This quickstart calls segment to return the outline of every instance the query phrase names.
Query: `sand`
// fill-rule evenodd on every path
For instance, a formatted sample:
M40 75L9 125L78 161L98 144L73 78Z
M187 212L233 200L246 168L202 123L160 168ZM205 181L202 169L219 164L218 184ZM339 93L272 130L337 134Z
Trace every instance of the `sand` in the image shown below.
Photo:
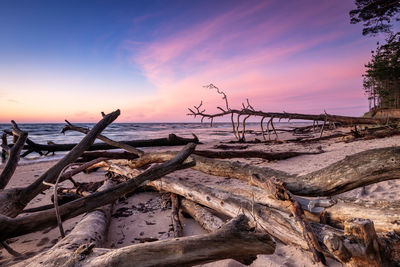
M144 192L121 198L115 205L109 230L108 240L104 247L113 248L118 248L142 242L146 240L160 240L172 237L173 233L171 228L170 209L166 204L166 196L153 192ZM342 159L346 156L366 150L375 148L396 146L400 141L400 135L387 138L346 143L335 140L323 141L311 144L298 144L288 143L271 145L259 144L249 144L248 149L256 149L268 151L316 151L321 148L325 153L314 155L306 155L284 160L271 162L260 159L239 159L243 161L258 166L265 166L295 174L302 174L317 170ZM292 246L288 246L278 243L274 255L260 255L251 266L318 266L312 263L311 253ZM8 244L20 253L33 254L48 249L60 239L58 228L55 227L11 239ZM34 180L55 163L54 160L32 164L19 165L8 187L15 187L27 185ZM396 200L400 199L400 181L392 180L371 185L366 188L366 194L361 197L367 199L379 199ZM241 181L232 181L219 177L214 177L191 170L183 170L170 174L170 176L184 177L209 184L224 183L228 186L233 186ZM195 221L189 218L183 218L185 236L206 233ZM51 203L50 198L52 192L49 190L38 196L29 204L27 208L39 206ZM74 177L79 181L99 181L104 179L104 170L89 174L80 174ZM207 264L200 266L244 266L233 260L225 260ZM0 265L11 265L13 258L3 248L0 252ZM81 216L63 222L64 229L68 233L79 220ZM205 144L199 145L198 149L211 149L220 142L212 142ZM360 188L343 194L345 196L360 197ZM176 150L180 148L151 148L146 151L163 150ZM341 266L341 264L329 258L329 266ZM70 182L66 181L63 186L71 186ZM290 138L287 134L280 138Z

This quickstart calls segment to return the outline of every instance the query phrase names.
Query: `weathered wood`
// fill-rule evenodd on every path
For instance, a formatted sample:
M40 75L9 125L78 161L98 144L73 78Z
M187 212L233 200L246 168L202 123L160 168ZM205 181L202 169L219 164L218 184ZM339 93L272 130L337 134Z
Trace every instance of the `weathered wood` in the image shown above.
M376 267L385 266L393 266L394 262L389 261L385 258L385 250L375 231L373 222L369 220L359 219L352 219L345 222L344 236L351 242L346 242L335 234L325 236L324 242L333 255L334 255L343 263L347 266L372 266Z
M188 144L171 160L162 164L153 167L147 170L136 177L109 189L99 192L90 195L70 202L60 206L59 212L63 220L73 217L83 213L113 202L122 196L148 183L148 182L159 178L178 169L189 167L192 165L191 164L183 165L183 163L195 148L196 144ZM12 218L2 215L0 215L0 241L13 237L25 234L31 232L43 229L56 223L56 219L54 210L46 210L34 213L23 216Z
M231 158L260 158L268 160L282 160L303 155L311 155L320 154L324 151L310 152L299 152L295 151L279 152L267 152L259 150L250 150L242 151L238 150L238 151L234 150L230 151L223 151L201 150L196 150L193 154L205 157L212 158L226 159Z
M25 131L20 130L16 123L12 120L13 128L13 135L18 137L18 138L14 146L9 150L9 154L7 162L4 167L1 173L0 174L0 190L5 188L10 180L15 171L18 164L18 162L20 158L20 154L23 147L28 136L28 133L24 132Z
M309 199L297 196L295 196L296 200L300 203L305 212L305 214L309 220L320 223L325 223L332 226L343 229L345 221L354 218L359 218L368 219L374 222L376 232L384 232L393 231L400 232L400 201L372 200L362 200L354 198L337 198L333 199L327 198ZM223 190L233 194L239 195L260 204L268 206L286 212L290 212L288 208L291 205L286 201L280 201L273 198L260 188L244 184L232 184L231 183L214 184L212 188Z
M170 239L148 243L139 244L105 252L96 257L90 257L90 254L85 260L75 263L79 266L102 266L106 267L117 266L123 267L132 266L191 266L228 258L232 258L246 264L250 264L260 254L272 254L275 249L275 244L268 235L250 232L248 224L248 220L245 216L241 215L234 219L215 232L208 234L179 238Z
M134 147L143 147L166 146L178 146L185 145L189 143L199 143L198 137L190 138L185 138L177 136L174 134L169 134L168 138L162 138L142 140L120 141L119 143L128 145ZM69 151L78 144L40 144L33 142L24 146L24 150L45 151L50 152L65 151ZM102 150L115 149L115 147L105 143L94 143L85 150L91 151L96 150Z
M87 148L91 146L99 133L119 116L120 112L119 109L107 115L95 125L89 133L67 154L52 167L49 169L30 185L23 188L13 188L1 191L0 192L0 214L13 217L17 216L30 201L39 193L48 188L43 182L50 183L54 183L61 171L68 165L74 162Z
M183 198L182 200L181 198L181 205L182 211L188 214L200 224L206 231L211 232L215 231L222 227L224 224L223 220L218 217L214 215L209 211L203 207L195 203L194 202Z
M148 184L156 189L174 193L213 209L221 213L232 217L239 213L247 215L258 229L267 231L270 234L284 243L299 246L308 250L308 244L304 240L301 231L290 215L270 207L261 205L239 196L199 184L184 180L169 177L158 181L154 181ZM332 253L335 246L330 236L334 236L345 244L352 244L353 248L357 246L366 248L365 241L357 241L351 236L345 235L343 231L323 224L311 223L311 226L316 234L316 237L321 246L323 253L327 256L332 257L332 255L337 259L345 263L351 261L361 262L361 259L366 260L371 256L367 251L350 249L348 258L344 259ZM381 258L392 264L395 262L400 263L400 259L396 258L400 253L400 247L394 242L389 241L394 237L379 236L379 242L383 244ZM366 266L364 265L355 265L358 266Z
M335 115L327 114L304 114L298 113L276 112L266 112L253 110L249 108L244 108L240 110L235 109L231 109L218 113L210 114L202 112L198 112L191 109L189 109L190 113L187 115L198 116L205 118L212 119L218 117L222 117L228 115L235 114L243 116L249 115L253 116L282 119L295 119L328 122L340 123L343 125L370 124L381 124L394 123L399 122L399 118L392 117L384 118L374 118L356 117Z
M330 196L346 192L356 188L383 181L400 178L400 147L388 147L368 150L348 156L324 168L304 175L296 175L266 167L259 167L237 162L212 159L195 155L190 156L197 162L193 169L212 175L233 178L245 181L258 186L266 183L270 177L274 177L283 182L289 191L296 195L309 196ZM126 165L132 168L136 168L158 162L163 162L170 159L174 154L174 152L162 152L158 153L148 153L136 160L126 161Z
M107 151L85 151L77 161L78 162L85 162L93 160L98 158L115 159L137 159L138 157L137 155L129 152L123 151L124 152L119 152L113 151L115 152Z
M171 199L171 219L174 231L174 237L182 237L183 235L183 229L180 218L179 217L180 204L179 199L177 195L172 193L170 197Z
M112 210L112 204L109 204L86 214L67 236L61 240L50 249L15 265L16 266L26 267L49 266L73 266L73 263L79 259L75 258L80 255L75 254L75 250L79 248L82 245L91 243L91 246L101 247L106 239ZM116 183L108 179L103 186L99 188L99 191L111 189Z
M129 152L138 156L142 156L144 152L136 148L125 143L119 142L112 140L111 139L100 134L97 138L101 140L105 143L116 148L121 148ZM86 134L88 134L89 130L90 129L88 129L73 125L68 121L66 120L67 125L63 127L63 128L61 132L64 133L71 130L73 131L77 131Z

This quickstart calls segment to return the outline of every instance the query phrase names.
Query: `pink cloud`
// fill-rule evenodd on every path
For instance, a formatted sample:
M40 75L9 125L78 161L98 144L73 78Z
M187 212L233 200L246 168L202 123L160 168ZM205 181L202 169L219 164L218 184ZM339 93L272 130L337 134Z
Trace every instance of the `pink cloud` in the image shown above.
M324 107L343 106L343 110L350 111L352 116L363 111L362 105L367 102L363 97L361 78L367 52L359 49L353 40L338 44L334 43L349 36L351 30L346 32L330 25L339 20L336 13L344 11L336 8L334 4L326 2L315 7L299 9L287 19L282 19L282 13L269 14L268 9L273 5L271 1L250 9L236 7L214 18L164 38L154 41L132 56L133 61L143 72L148 81L157 87L156 93L136 101L126 109L130 120L176 121L193 119L185 117L187 107L198 104L202 99L210 109L222 104L220 96L201 87L212 82L228 93L232 106L238 107L247 97L260 109L271 111L281 111L288 108L292 111L311 110L318 113L323 111ZM312 34L301 34L306 24L311 32L315 26L322 33ZM351 103L355 103L358 108L351 108ZM280 12L293 12L288 9ZM146 116L135 116L140 113Z

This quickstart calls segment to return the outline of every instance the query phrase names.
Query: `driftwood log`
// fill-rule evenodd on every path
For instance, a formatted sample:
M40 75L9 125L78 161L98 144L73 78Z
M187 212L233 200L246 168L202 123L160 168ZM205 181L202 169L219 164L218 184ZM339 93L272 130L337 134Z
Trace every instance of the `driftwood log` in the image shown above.
M170 239L148 243L133 245L118 249L106 249L98 248L104 239L107 217L104 212L96 210L86 215L70 234L49 250L30 259L19 263L16 266L91 266L172 266L190 266L228 258L234 259L245 264L250 264L260 254L274 254L275 244L269 236L270 235L251 232L248 223L248 219L242 214L213 233L188 237Z
M61 172L66 166L74 162L86 150L92 145L98 134L100 134L102 130L119 116L120 111L118 110L107 115L93 127L89 133L84 137L80 143L73 147L73 149L52 167L49 169L35 181L27 187L21 188L13 188L0 191L0 214L7 216L13 217L17 216L32 199L39 193L48 188L49 187L42 182L50 183L54 183Z
M8 150L9 156L7 162L4 167L1 173L0 174L0 190L5 188L15 171L19 160L21 151L28 136L28 133L21 131L17 125L14 121L12 121L13 127L12 135L17 137L17 140L12 148ZM3 143L6 142L6 137L3 137Z
M322 137L326 125L332 125L336 124L347 125L379 125L396 124L400 122L399 118L392 117L384 118L375 118L355 117L332 115L327 113L315 115L311 114L290 113L284 112L266 112L259 110L255 110L247 98L247 104L242 103L242 109L233 109L229 106L229 102L226 94L213 84L210 84L204 87L214 90L221 95L224 101L225 107L218 106L219 113L206 113L206 110L202 108L203 102L201 101L199 105L192 108L188 108L189 112L187 115L195 117L200 117L202 122L206 119L210 120L211 127L215 118L229 116L231 121L233 132L236 138L241 142L245 142L246 124L246 120L250 117L256 117L261 118L260 125L261 131L264 141L266 141L264 124L264 120L267 119L266 131L270 141L270 133L269 126L271 126L272 130L276 137L277 142L279 139L277 132L273 122L274 119L286 119L290 120L294 119L299 120L313 121L313 127L315 123L322 122L320 133L320 137ZM241 123L243 129L239 129Z
M175 194L172 193L170 197L171 199L171 219L173 227L174 237L182 237L183 235L183 229L179 214L180 208L180 202L179 197Z
M215 232L208 234L179 238L170 239L148 243L138 244L115 250L111 250L107 252L103 251L99 256L93 257L88 256L85 260L77 263L77 266L105 266L107 267L116 266L189 266L224 259L231 258L248 265L255 260L257 255L262 254L272 254L275 249L275 244L267 234L253 233L249 231L248 219L242 215L231 221Z
M139 187L144 185L151 181L159 178L178 169L190 167L190 162L186 167L183 163L192 152L196 145L194 144L189 144L171 160L160 165L154 166L132 179L113 187L67 203L59 207L59 212L63 220L73 217L83 213L113 202L123 195L133 191ZM5 240L9 238L25 234L31 232L43 229L56 223L56 218L54 210L46 210L15 218L11 218L4 215L0 215L0 240Z
M277 205L276 198L266 204L269 206L262 206L255 202L255 196L251 199L241 197L236 195L235 191L240 194L241 188L227 186L232 192L227 192L220 189L208 187L204 185L187 181L183 179L175 179L170 178L150 183L156 190L175 193L229 216L233 216L239 212L243 212L249 216L259 228L265 230L272 235L285 243L299 246L308 249L310 244L304 240L304 229L289 214L293 213L292 208L288 209L290 201L284 200L280 200ZM326 256L330 256L334 255L336 259L350 266L361 266L366 262L375 266L382 266L387 261L390 263L399 262L398 254L400 247L398 248L396 244L398 237L388 237L383 234L381 234L378 240L374 227L369 227L370 231L368 232L371 236L364 240L359 237L326 225L313 223L309 226L317 232L315 239L311 238L311 243L316 242L315 247L321 250ZM336 251L338 248L338 240L341 240L340 246L345 247L347 252L346 257ZM341 219L345 229L353 219L348 217ZM374 238L378 241L372 241L380 245L374 247L372 253L368 240ZM359 219L361 226L371 221L367 219ZM386 219L386 227L395 224L394 222L387 223ZM370 253L381 256L373 258ZM361 253L363 249L368 252ZM124 169L129 173L129 168ZM358 240L355 245L353 240ZM347 209L349 212L353 206ZM385 223L381 222L381 228ZM356 213L353 215L358 215L362 213ZM270 204L275 202L275 206ZM365 212L368 207L364 207Z
M158 181L154 181L149 184L158 190L174 193L201 204L228 216L234 217L239 213L243 213L249 217L254 225L259 229L267 232L284 243L299 246L308 250L308 244L303 238L302 231L289 214L272 208L255 203L250 200L244 198L224 191L215 189L201 184L190 182L186 180L176 179L169 177ZM355 231L344 231L322 224L312 223L311 225L316 234L317 240L324 254L329 257L333 257L345 264L349 266L363 266L367 263L368 266L393 266L392 264L400 262L399 254L400 247L397 242L399 237L394 233L395 237L391 236L382 235L378 237L372 223L368 220L358 219L357 224L359 228L366 224L370 225L367 232L365 230L363 235ZM345 229L350 227L354 220L350 220L345 222ZM379 257L373 257L370 255L379 255Z
M283 182L289 191L296 195L307 196L330 196L346 192L356 188L388 180L400 178L400 147L389 147L368 150L348 156L322 169L303 175L290 174L285 172L266 167L260 167L238 162L219 160L193 155L191 157L196 163L193 169L212 175L233 178L245 181L253 185L259 186L265 184L269 178L274 177ZM132 168L138 168L154 163L159 163L168 160L175 155L175 152L160 152L158 153L148 153L136 160L129 161L119 161L119 165L123 162L128 166Z
M148 139L142 140L123 141L117 142L123 146L138 147L143 147L166 146L178 146L185 145L189 143L199 143L199 139L195 136L192 138L185 138L177 136L174 134L169 134L167 138ZM46 153L61 151L69 151L74 148L78 144L40 144L32 141L26 144L23 149L28 151ZM116 149L116 144L111 145L107 143L97 143L91 144L86 150L88 151ZM12 145L9 146L12 147Z
M305 212L306 217L310 220L314 222L327 224L334 227L343 229L345 221L355 218L361 218L370 220L374 222L376 232L386 232L393 231L400 232L400 201L372 200L363 200L352 198L317 198L311 199L295 196L296 199L301 205ZM225 183L213 185L213 188L223 190L233 194L236 194L260 204L268 206L286 212L291 212L288 208L290 205L285 201L280 201L266 194L264 190L255 186L233 183Z
M223 220L213 214L209 211L203 207L189 200L183 198L182 200L181 198L181 205L182 211L188 214L200 224L206 231L211 232L215 231L222 227L224 223Z
M112 204L109 204L90 212L86 214L67 236L58 242L58 243L48 250L24 261L23 261L14 266L30 266L34 267L39 266L73 266L74 262L80 260L81 258L85 247L86 248L85 252L89 252L92 247L101 247L106 239L112 210ZM112 188L115 183L108 179L103 186L99 188L99 191L103 191ZM80 254L75 252L80 248Z

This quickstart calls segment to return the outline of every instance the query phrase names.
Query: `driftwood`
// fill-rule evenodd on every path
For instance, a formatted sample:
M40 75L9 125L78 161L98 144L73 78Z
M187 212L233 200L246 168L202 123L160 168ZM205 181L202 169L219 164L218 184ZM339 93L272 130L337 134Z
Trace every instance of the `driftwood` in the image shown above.
M258 167L238 162L218 160L194 155L190 156L195 160L196 164L193 169L216 176L229 177L245 181L257 186L264 184L270 177L274 177L283 182L288 190L296 195L307 196L330 196L338 194L360 187L383 181L400 178L400 147L390 147L386 148L373 149L348 156L322 169L303 175L297 175L289 174L285 172L266 167ZM128 161L124 161L126 165L132 168L138 168L148 165L152 163L163 162L171 158L176 154L173 152L162 152L158 153L148 153L136 160Z
M97 138L101 140L105 143L116 148L120 148L138 156L143 155L144 151L139 150L132 146L128 144L112 140L100 134ZM63 127L62 131L60 132L64 133L70 130L77 131L86 134L88 134L89 130L84 128L73 125L68 121L66 120L67 125Z
M172 208L171 215L171 219L173 227L174 233L174 237L182 237L183 235L183 228L179 217L180 203L178 196L174 194L171 194L170 199L171 197L171 210Z
M323 198L311 199L295 196L295 198L304 210L307 218L312 221L326 224L343 229L345 221L355 218L361 218L373 221L377 232L386 232L393 231L400 232L400 201L370 200L363 200L352 198ZM289 208L291 206L285 201L280 201L266 194L265 190L254 186L240 184L223 183L213 185L213 188L226 191L230 193L238 195L251 200L257 203L271 207L288 213L291 212Z
M17 264L14 266L30 266L34 267L39 266L73 266L74 263L82 258L84 254L83 252L89 252L94 247L101 247L106 239L107 235L108 227L111 216L112 208L112 204L109 204L88 213L80 221L67 236L58 242L58 243L48 250L24 261ZM108 180L99 190L100 191L106 190L112 188L114 184L112 181Z
M255 110L253 106L250 104L248 98L246 106L243 102L241 109L233 109L229 107L228 99L226 94L213 84L210 84L204 87L217 91L217 93L221 95L225 103L225 108L218 106L220 112L211 114L206 112L202 107L203 102L201 101L199 105L192 108L188 108L189 112L187 115L195 117L200 117L202 122L206 119L210 120L212 126L214 118L229 116L231 120L233 132L236 138L240 141L245 141L246 125L246 120L250 117L257 117L261 118L260 125L262 136L266 142L264 124L264 120L269 119L266 126L269 140L270 140L270 133L269 126L271 125L273 131L276 137L276 140L279 140L278 135L273 123L273 119L286 119L290 120L294 119L301 120L309 120L314 122L322 122L320 137L322 137L325 126L339 123L342 125L358 125L363 124L374 125L378 124L383 125L391 123L395 124L400 122L399 118L392 117L384 118L376 118L354 117L334 115L326 113L317 115L311 114L290 113L284 112L267 112ZM239 130L240 122L241 117L242 130ZM236 114L236 121L234 117Z
M199 139L195 136L192 138L185 138L177 136L175 134L171 134L166 138L162 138L142 140L123 141L117 142L123 145L127 145L131 147L143 147L166 146L178 146L185 145L189 143L199 143ZM37 152L38 151L45 152L69 151L78 144L39 144L32 141L24 146L24 150ZM85 150L91 151L96 150L107 150L116 148L114 144L112 145L105 143L94 143L89 147Z
M200 150L196 150L193 154L209 158L218 158L222 159L233 158L260 158L268 160L282 160L298 156L305 155L313 155L323 153L323 151L311 152L299 152L295 151L281 152L266 152L258 150L250 150L242 151L238 150L238 151L234 150L230 151L222 151Z
M92 194L86 197L80 198L60 206L59 211L60 215L63 220L74 217L83 213L113 202L123 195L133 191L139 187L147 184L148 182L159 178L178 169L185 168L192 166L191 163L183 164L186 159L192 152L196 145L194 144L189 144L171 160L162 164L153 167L147 170L136 177L118 185L106 190ZM53 225L56 223L56 218L54 210L52 209L38 212L19 217L11 218L0 214L0 240L5 240L9 238L22 235L31 232L40 230Z
M139 157L137 155L126 151L119 152L113 151L115 152L107 151L85 151L76 162L85 162L97 159L97 158L116 159L135 159Z
M13 217L17 216L30 201L39 193L48 188L43 182L50 183L54 183L62 170L68 165L73 162L87 149L92 145L96 137L102 130L119 116L120 111L118 110L103 117L82 140L79 144L78 144L66 155L52 167L49 169L34 182L28 186L23 188L13 188L0 191L0 214Z
M308 250L308 243L304 240L300 229L289 214L252 202L252 201L236 195L199 184L183 180L175 179L170 177L161 181L154 181L149 184L157 189L178 194L186 198L215 210L219 212L232 217L239 213L243 213L248 216L256 227L267 232L284 243L296 245ZM359 238L355 233L344 232L338 229L322 224L311 223L312 228L315 229L317 241L320 245L323 253L327 256L334 257L343 263L355 266L365 266L366 261L373 266L385 266L394 262L399 262L398 254L400 247L394 242L392 237L383 236L377 237L374 229L372 228L369 234L375 238L377 245L371 247L369 242ZM339 255L335 252L339 249L338 244L346 249L347 253L345 257ZM370 257L371 253L381 256L373 258ZM359 219L360 222L368 222L365 220Z
M28 136L29 135L25 132L20 130L17 125L14 121L12 121L13 127L13 135L18 137L16 138L18 138L14 145L9 151L9 156L7 162L5 166L0 174L0 190L5 188L15 171L19 160L21 151ZM3 143L6 143L6 137L3 137Z
M200 224L206 231L211 232L215 231L222 227L224 223L223 220L218 217L214 215L209 211L203 207L189 200L185 199L181 199L181 207L183 212L187 214L188 214Z
M256 259L256 256L260 254L272 254L275 249L275 244L268 235L250 232L248 224L248 219L242 215L232 220L217 231L213 233L188 237L170 239L148 243L134 245L119 249L106 251L100 250L101 255L94 257L89 256L85 259L76 263L76 266L122 266L190 266L228 258L232 258L245 264L249 264Z
M168 178L150 183L157 190L165 191L175 193L213 209L228 216L233 216L239 212L243 212L249 216L259 228L265 230L278 239L287 244L292 244L300 246L304 248L308 248L309 244L303 240L303 236L304 232L289 214L287 201L280 201L278 209L276 209L276 199L268 202L267 207L259 205L255 200L261 198L253 195L252 200L238 196L233 192L242 193L242 188L234 188L227 186L232 192L224 192L223 190L212 188L199 184L179 179ZM361 239L356 236L325 225L312 223L311 226L317 233L316 238L313 242L317 242L320 246L322 252L328 256L332 256L332 252L337 259L350 266L363 266L365 262L379 266L386 265L379 261L399 262L398 253L400 249L396 244L398 236L394 236L380 235L378 245L371 249L369 243ZM339 245L347 250L346 258L335 250L339 249ZM354 219L350 219L343 222L344 228ZM374 228L372 226L371 235L376 236ZM381 256L374 258L370 257L372 253ZM359 219L359 221L366 222L371 222L365 219ZM268 205L275 201L275 205ZM287 210L283 213L279 210ZM124 170L129 172L129 168Z

